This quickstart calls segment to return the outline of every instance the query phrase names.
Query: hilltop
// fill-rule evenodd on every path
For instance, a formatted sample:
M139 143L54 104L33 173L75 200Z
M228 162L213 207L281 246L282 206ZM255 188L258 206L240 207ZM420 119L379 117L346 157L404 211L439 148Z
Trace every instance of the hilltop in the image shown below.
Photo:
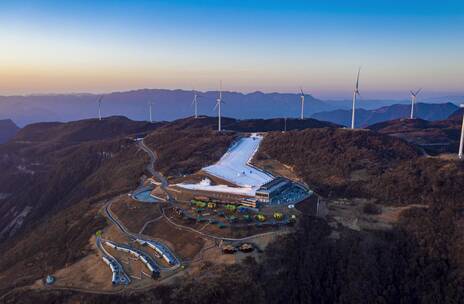
M374 124L368 127L368 129L384 134L400 138L419 146L431 155L437 155L441 153L454 153L458 150L460 131L461 133L462 115L458 118L454 119L452 118L436 121L428 121L420 119L403 119L395 120Z
M136 134L143 134L161 125L163 123L135 122L123 116L112 116L112 117L103 118L101 122L97 119L89 119L71 122L67 123L55 122L38 123L29 125L21 129L13 140L18 142L25 141L39 142L43 141L64 142L82 142L96 140L100 140L119 137Z

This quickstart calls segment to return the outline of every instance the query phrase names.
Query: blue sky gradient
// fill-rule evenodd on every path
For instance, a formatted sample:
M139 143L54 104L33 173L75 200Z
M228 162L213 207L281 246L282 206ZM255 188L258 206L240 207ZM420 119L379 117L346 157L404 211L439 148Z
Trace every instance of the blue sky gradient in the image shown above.
M147 87L197 89L215 89L220 78L226 89L248 92L257 90L293 92L301 85L305 90L323 98L349 98L357 67L362 66L361 91L368 98L400 98L412 88L424 87L424 94L461 94L464 90L464 1L340 1L53 1L18 1L0 2L0 35L3 41L0 55L0 94L59 92L103 92Z

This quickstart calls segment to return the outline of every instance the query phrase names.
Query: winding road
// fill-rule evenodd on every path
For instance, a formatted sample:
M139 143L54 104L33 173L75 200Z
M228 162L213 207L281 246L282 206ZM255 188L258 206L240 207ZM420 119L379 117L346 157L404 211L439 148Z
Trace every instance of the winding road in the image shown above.
M161 182L161 188L166 194L170 203L174 201L171 195L167 190L167 188L169 184L166 178L159 172L154 169L154 167L155 163L158 158L158 157L154 151L153 151L145 144L143 138L142 140L138 142L139 147L149 155L150 159L150 163L147 167L147 170L156 178Z

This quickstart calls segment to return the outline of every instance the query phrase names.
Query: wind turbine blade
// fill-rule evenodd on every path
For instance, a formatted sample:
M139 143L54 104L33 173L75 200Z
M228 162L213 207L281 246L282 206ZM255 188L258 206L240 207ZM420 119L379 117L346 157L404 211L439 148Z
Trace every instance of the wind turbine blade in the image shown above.
M422 90L422 88L421 88L415 92L416 97Z
M359 85L359 79L360 75L361 67L359 67L357 76L356 87L356 91L358 91Z

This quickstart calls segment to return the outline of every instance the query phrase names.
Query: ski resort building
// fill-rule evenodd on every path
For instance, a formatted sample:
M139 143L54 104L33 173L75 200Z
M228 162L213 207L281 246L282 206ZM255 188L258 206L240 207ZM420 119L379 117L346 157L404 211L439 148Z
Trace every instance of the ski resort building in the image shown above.
M260 202L269 203L273 197L279 194L289 187L291 187L292 183L291 181L287 179L282 177L278 177L262 185L256 192L256 197Z

